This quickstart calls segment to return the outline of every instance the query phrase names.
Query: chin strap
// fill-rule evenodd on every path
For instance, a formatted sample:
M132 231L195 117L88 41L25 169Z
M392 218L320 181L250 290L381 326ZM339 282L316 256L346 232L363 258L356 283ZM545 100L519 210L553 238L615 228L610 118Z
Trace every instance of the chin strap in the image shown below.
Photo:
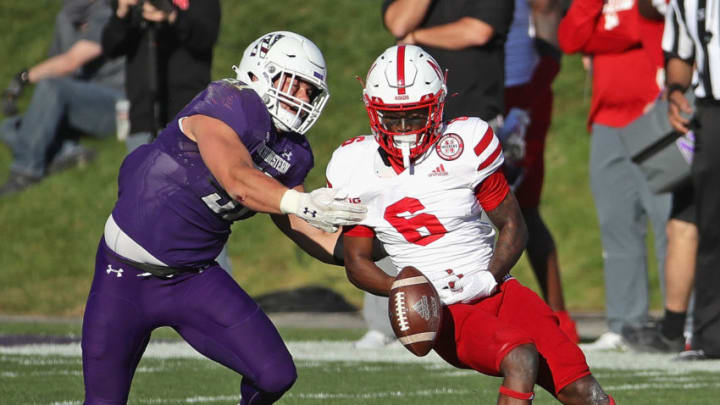
M518 392L506 387L501 385L499 389L500 394L508 396L517 399L524 400L528 400L532 401L534 398L534 392L524 393Z

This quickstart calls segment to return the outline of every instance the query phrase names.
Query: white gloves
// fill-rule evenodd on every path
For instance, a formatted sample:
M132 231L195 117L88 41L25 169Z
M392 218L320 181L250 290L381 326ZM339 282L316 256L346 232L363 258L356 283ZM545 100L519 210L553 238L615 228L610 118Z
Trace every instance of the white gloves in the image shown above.
M487 297L493 294L496 290L498 285L493 275L488 271L480 271L467 275L454 273L452 270L447 270L448 275L435 282L435 285L443 286L438 291L439 296L445 305L451 305L457 303L469 303L481 298Z
M525 155L525 149L526 145L525 140L526 132L527 128L530 123L530 118L529 113L525 110L517 108L511 108L504 120L504 124L499 129L497 134L503 146L504 158L511 164L515 164L523 159Z
M285 192L280 203L280 208L283 213L296 215L315 227L330 233L337 231L339 225L354 225L364 219L368 208L361 204L355 204L345 201L345 195L339 195L337 190L328 188L320 188L308 193L301 193L292 189Z

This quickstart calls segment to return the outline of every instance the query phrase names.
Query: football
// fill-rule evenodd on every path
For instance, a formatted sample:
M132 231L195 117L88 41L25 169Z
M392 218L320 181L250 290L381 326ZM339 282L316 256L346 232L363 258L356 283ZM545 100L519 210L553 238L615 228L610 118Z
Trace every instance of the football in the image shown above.
M392 286L389 298L389 315L392 327L399 341L411 352L417 356L424 356L432 349L440 327L442 323L442 311L440 298L431 282L416 268L412 266L406 266L398 273Z

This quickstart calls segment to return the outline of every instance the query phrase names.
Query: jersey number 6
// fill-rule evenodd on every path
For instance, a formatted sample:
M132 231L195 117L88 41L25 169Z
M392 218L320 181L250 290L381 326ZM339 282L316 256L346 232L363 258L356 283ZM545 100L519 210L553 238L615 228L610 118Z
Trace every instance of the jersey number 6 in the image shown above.
M384 218L409 242L420 245L425 246L435 241L443 236L447 231L445 227L441 224L437 217L431 214L424 213L413 216L406 215L401 217L400 214L407 213L412 214L425 208L419 200L411 197L406 197L392 204L386 208ZM426 229L426 236L420 233L421 227Z

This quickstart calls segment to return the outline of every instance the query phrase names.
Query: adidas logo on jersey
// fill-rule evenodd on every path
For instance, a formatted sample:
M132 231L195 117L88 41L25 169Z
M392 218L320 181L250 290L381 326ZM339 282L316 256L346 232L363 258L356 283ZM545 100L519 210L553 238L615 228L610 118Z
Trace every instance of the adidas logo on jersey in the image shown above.
M446 176L449 174L448 173L445 169L443 164L439 164L433 171L428 174L429 177L440 176Z

